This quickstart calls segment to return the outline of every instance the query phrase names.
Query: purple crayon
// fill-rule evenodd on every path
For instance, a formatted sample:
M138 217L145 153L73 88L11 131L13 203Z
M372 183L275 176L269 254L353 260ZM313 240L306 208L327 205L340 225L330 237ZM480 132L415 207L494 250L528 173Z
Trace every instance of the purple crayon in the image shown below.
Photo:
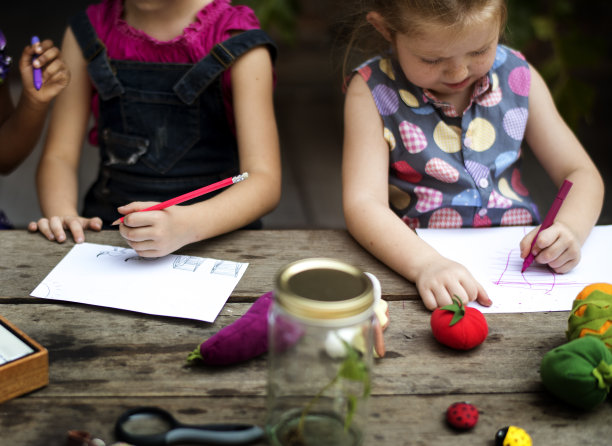
M33 67L33 83L36 90L40 90L42 86L42 72L41 68L39 68ZM33 36L31 39L31 45L39 44L40 42L39 38L37 36ZM36 54L34 57L33 55L33 60L34 60L38 57Z
M524 260L521 272L522 274L531 264L535 258L532 251L537 239L541 231L546 229L552 225L557 214L561 206L573 184L573 183L565 179L545 218L536 234L531 244L529 255Z
M0 29L0 85L2 85L6 79L8 75L9 69L12 61L10 56L6 55L6 46L7 42L5 36Z

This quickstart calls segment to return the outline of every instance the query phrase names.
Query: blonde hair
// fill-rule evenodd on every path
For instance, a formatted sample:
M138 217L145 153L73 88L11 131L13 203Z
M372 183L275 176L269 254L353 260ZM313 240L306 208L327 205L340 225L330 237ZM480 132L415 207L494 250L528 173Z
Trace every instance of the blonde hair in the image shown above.
M343 74L346 75L349 62L353 53L369 56L388 51L389 43L368 22L366 17L369 12L376 12L381 16L389 33L393 36L398 33L406 34L410 36L417 36L432 25L441 26L457 33L477 23L497 17L500 25L500 38L503 34L507 18L507 8L505 0L366 0L354 1L348 0L347 5L351 2L354 10L350 13L347 21L349 27L348 40L343 63Z

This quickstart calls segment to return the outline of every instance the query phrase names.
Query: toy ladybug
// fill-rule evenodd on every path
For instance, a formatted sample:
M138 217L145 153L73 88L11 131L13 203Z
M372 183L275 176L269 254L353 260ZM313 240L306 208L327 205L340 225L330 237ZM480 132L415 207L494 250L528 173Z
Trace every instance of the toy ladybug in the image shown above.
M474 405L467 402L456 402L449 406L446 413L446 419L449 424L456 429L465 430L473 428L478 421L479 413L477 409Z
M523 429L519 427L510 425L503 428L497 431L495 438L495 446L532 446L532 440L528 433Z

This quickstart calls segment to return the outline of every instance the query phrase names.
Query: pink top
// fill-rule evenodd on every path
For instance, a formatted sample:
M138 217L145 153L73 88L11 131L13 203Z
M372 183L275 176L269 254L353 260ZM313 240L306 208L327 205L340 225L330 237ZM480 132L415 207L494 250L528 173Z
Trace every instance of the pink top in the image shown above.
M259 22L252 10L245 6L232 6L230 0L214 0L197 13L195 21L183 30L182 34L169 41L160 41L129 25L123 18L123 0L104 0L98 4L90 5L87 9L88 16L101 41L106 45L108 55L110 59L163 63L195 63L207 55L214 45L229 38L234 31L243 31L260 28ZM229 70L225 71L222 78L223 95L229 119L233 124L233 116L231 92L231 78ZM98 94L94 93L92 107L95 118L98 119ZM90 132L90 142L97 146L97 126Z

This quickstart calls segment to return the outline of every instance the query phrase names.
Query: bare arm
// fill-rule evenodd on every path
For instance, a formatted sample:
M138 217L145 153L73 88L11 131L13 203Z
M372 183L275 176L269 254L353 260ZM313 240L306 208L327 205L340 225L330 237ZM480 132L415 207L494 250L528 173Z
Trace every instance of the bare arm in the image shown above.
M601 176L585 150L571 130L559 115L549 91L539 73L531 66L532 82L529 99L529 115L525 135L526 142L558 188L565 178L572 182L573 186L555 220L555 224L547 230L541 232L536 243L535 252L540 254L536 257L536 261L547 264L558 272L568 272L580 261L580 249L598 219L603 203L604 186ZM521 243L521 253L523 257L527 255L535 232L531 232Z
M70 79L70 74L66 66L60 57L60 53L50 40L45 40L41 44L33 46L27 46L22 53L19 63L23 89L16 107L12 104L7 86L0 87L0 110L2 110L0 118L0 174L7 174L17 167L32 151L41 135L50 103L68 84ZM32 57L38 53L37 67L42 68L43 84L39 92L34 88L32 78Z
M96 230L101 229L101 219L86 219L79 217L77 208L78 202L78 169L82 147L90 114L91 88L84 59L72 32L69 28L65 33L62 49L63 56L72 74L70 85L58 96L52 112L47 139L37 172L37 186L39 199L44 218L30 225L30 230L39 230L51 240L64 241L66 237L65 230L70 230L75 240L79 242L84 240L84 229L88 228Z
M343 208L348 229L359 243L384 263L407 279L415 283L426 307L430 309L451 303L451 296L455 294L465 301L479 300L483 304L490 304L486 293L465 268L443 257L414 233L389 207L388 194L389 147L383 138L383 125L370 92L363 78L354 76L347 91L345 109L345 127L343 161Z
M232 84L237 138L241 171L250 173L248 179L226 189L219 195L200 203L184 206L175 206L159 211L132 213L148 206L144 203L134 203L120 208L120 212L128 214L120 228L122 234L141 256L156 257L170 253L187 244L206 239L240 228L274 209L280 198L281 167L279 143L273 105L273 73L269 52L264 48L255 48L239 58L232 68Z

